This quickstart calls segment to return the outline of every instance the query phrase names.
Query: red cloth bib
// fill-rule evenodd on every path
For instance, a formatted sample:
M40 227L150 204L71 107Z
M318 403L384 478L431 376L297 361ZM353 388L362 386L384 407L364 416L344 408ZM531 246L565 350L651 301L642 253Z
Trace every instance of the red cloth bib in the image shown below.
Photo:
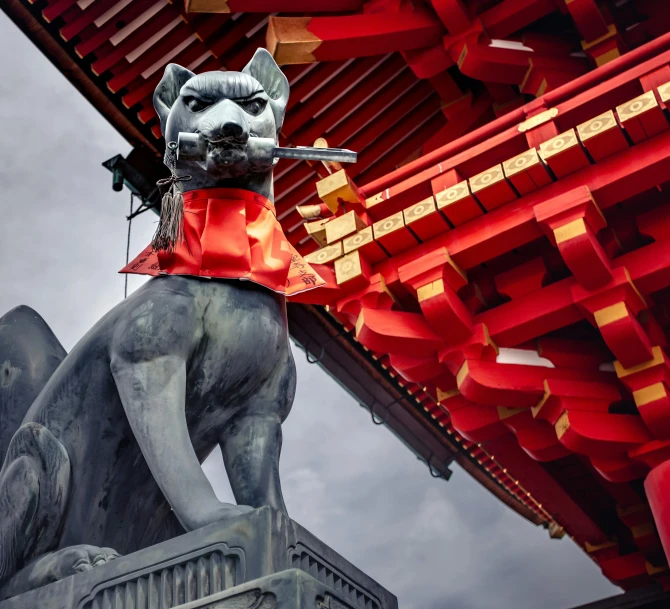
M119 272L152 275L169 274L250 280L276 292L289 296L324 285L325 281L317 274L288 241L276 216L274 205L266 198L250 191L241 189L216 188L195 190L184 193L184 241L178 243L172 253L153 251L151 245Z

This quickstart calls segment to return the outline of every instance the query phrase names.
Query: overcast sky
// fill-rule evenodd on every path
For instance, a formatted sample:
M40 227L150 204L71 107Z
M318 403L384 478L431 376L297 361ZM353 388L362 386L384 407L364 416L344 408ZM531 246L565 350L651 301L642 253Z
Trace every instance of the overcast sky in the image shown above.
M368 414L317 366L306 363L303 352L295 348L299 387L292 412L284 428L284 448L281 464L284 495L291 516L398 596L401 609L565 609L620 592L605 580L595 565L568 539L550 540L546 531L523 520L477 484L458 465L450 482L433 479L426 469L388 430L373 425ZM123 278L116 271L124 265L129 194L111 190L111 175L100 163L118 153L127 154L129 146L4 15L0 12L0 206L0 314L21 303L38 310L68 350L106 312L123 298ZM220 499L233 501L218 451L203 465ZM146 214L132 223L131 258L149 242L156 217ZM143 279L130 277L130 290L137 289Z

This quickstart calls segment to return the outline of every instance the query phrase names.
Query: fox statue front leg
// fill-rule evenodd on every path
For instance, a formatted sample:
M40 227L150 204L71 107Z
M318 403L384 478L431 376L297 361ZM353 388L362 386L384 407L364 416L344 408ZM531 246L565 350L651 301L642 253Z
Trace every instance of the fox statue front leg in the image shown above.
M168 298L155 298L149 312L141 307L121 323L116 331L111 350L111 370L125 413L154 479L168 500L181 524L187 532L247 511L252 508L223 503L218 500L201 467L190 438L185 415L185 399L187 379L187 362L192 352L196 350L202 338L201 321L192 298L175 290Z

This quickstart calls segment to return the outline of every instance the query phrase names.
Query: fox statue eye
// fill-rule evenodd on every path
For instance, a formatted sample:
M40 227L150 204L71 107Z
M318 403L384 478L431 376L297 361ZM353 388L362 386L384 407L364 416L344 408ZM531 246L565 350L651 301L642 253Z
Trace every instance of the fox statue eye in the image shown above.
M266 106L267 102L260 98L250 100L240 101L237 103L249 114L253 116L257 116L262 113Z
M188 109L194 112L199 112L210 106L210 102L204 101L200 99L193 96L184 97L184 102Z

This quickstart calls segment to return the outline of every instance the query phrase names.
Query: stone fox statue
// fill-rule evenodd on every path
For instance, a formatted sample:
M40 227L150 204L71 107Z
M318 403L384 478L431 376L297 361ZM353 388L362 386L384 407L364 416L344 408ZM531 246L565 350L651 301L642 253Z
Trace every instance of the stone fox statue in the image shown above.
M278 468L282 437L281 425L290 411L295 391L295 369L289 346L284 294L250 281L214 278L215 273L179 272L181 244L172 252L157 253L174 270L161 272L104 316L67 355L44 321L28 307L18 307L0 319L0 443L4 461L0 475L0 600L82 571L173 536L267 504L285 513ZM174 175L187 200L190 191L248 193L268 209L273 209L272 165L258 165L247 151L250 137L277 138L290 90L286 78L266 51L260 49L242 72L211 72L198 75L171 63L153 97L166 142L177 141L179 132L198 133L207 140L207 162L177 162ZM238 506L219 502L199 465L218 443ZM205 257L205 250L227 243L226 225L222 233L186 243L188 255ZM285 237L271 247L279 258L286 255ZM251 262L260 248L251 246Z

